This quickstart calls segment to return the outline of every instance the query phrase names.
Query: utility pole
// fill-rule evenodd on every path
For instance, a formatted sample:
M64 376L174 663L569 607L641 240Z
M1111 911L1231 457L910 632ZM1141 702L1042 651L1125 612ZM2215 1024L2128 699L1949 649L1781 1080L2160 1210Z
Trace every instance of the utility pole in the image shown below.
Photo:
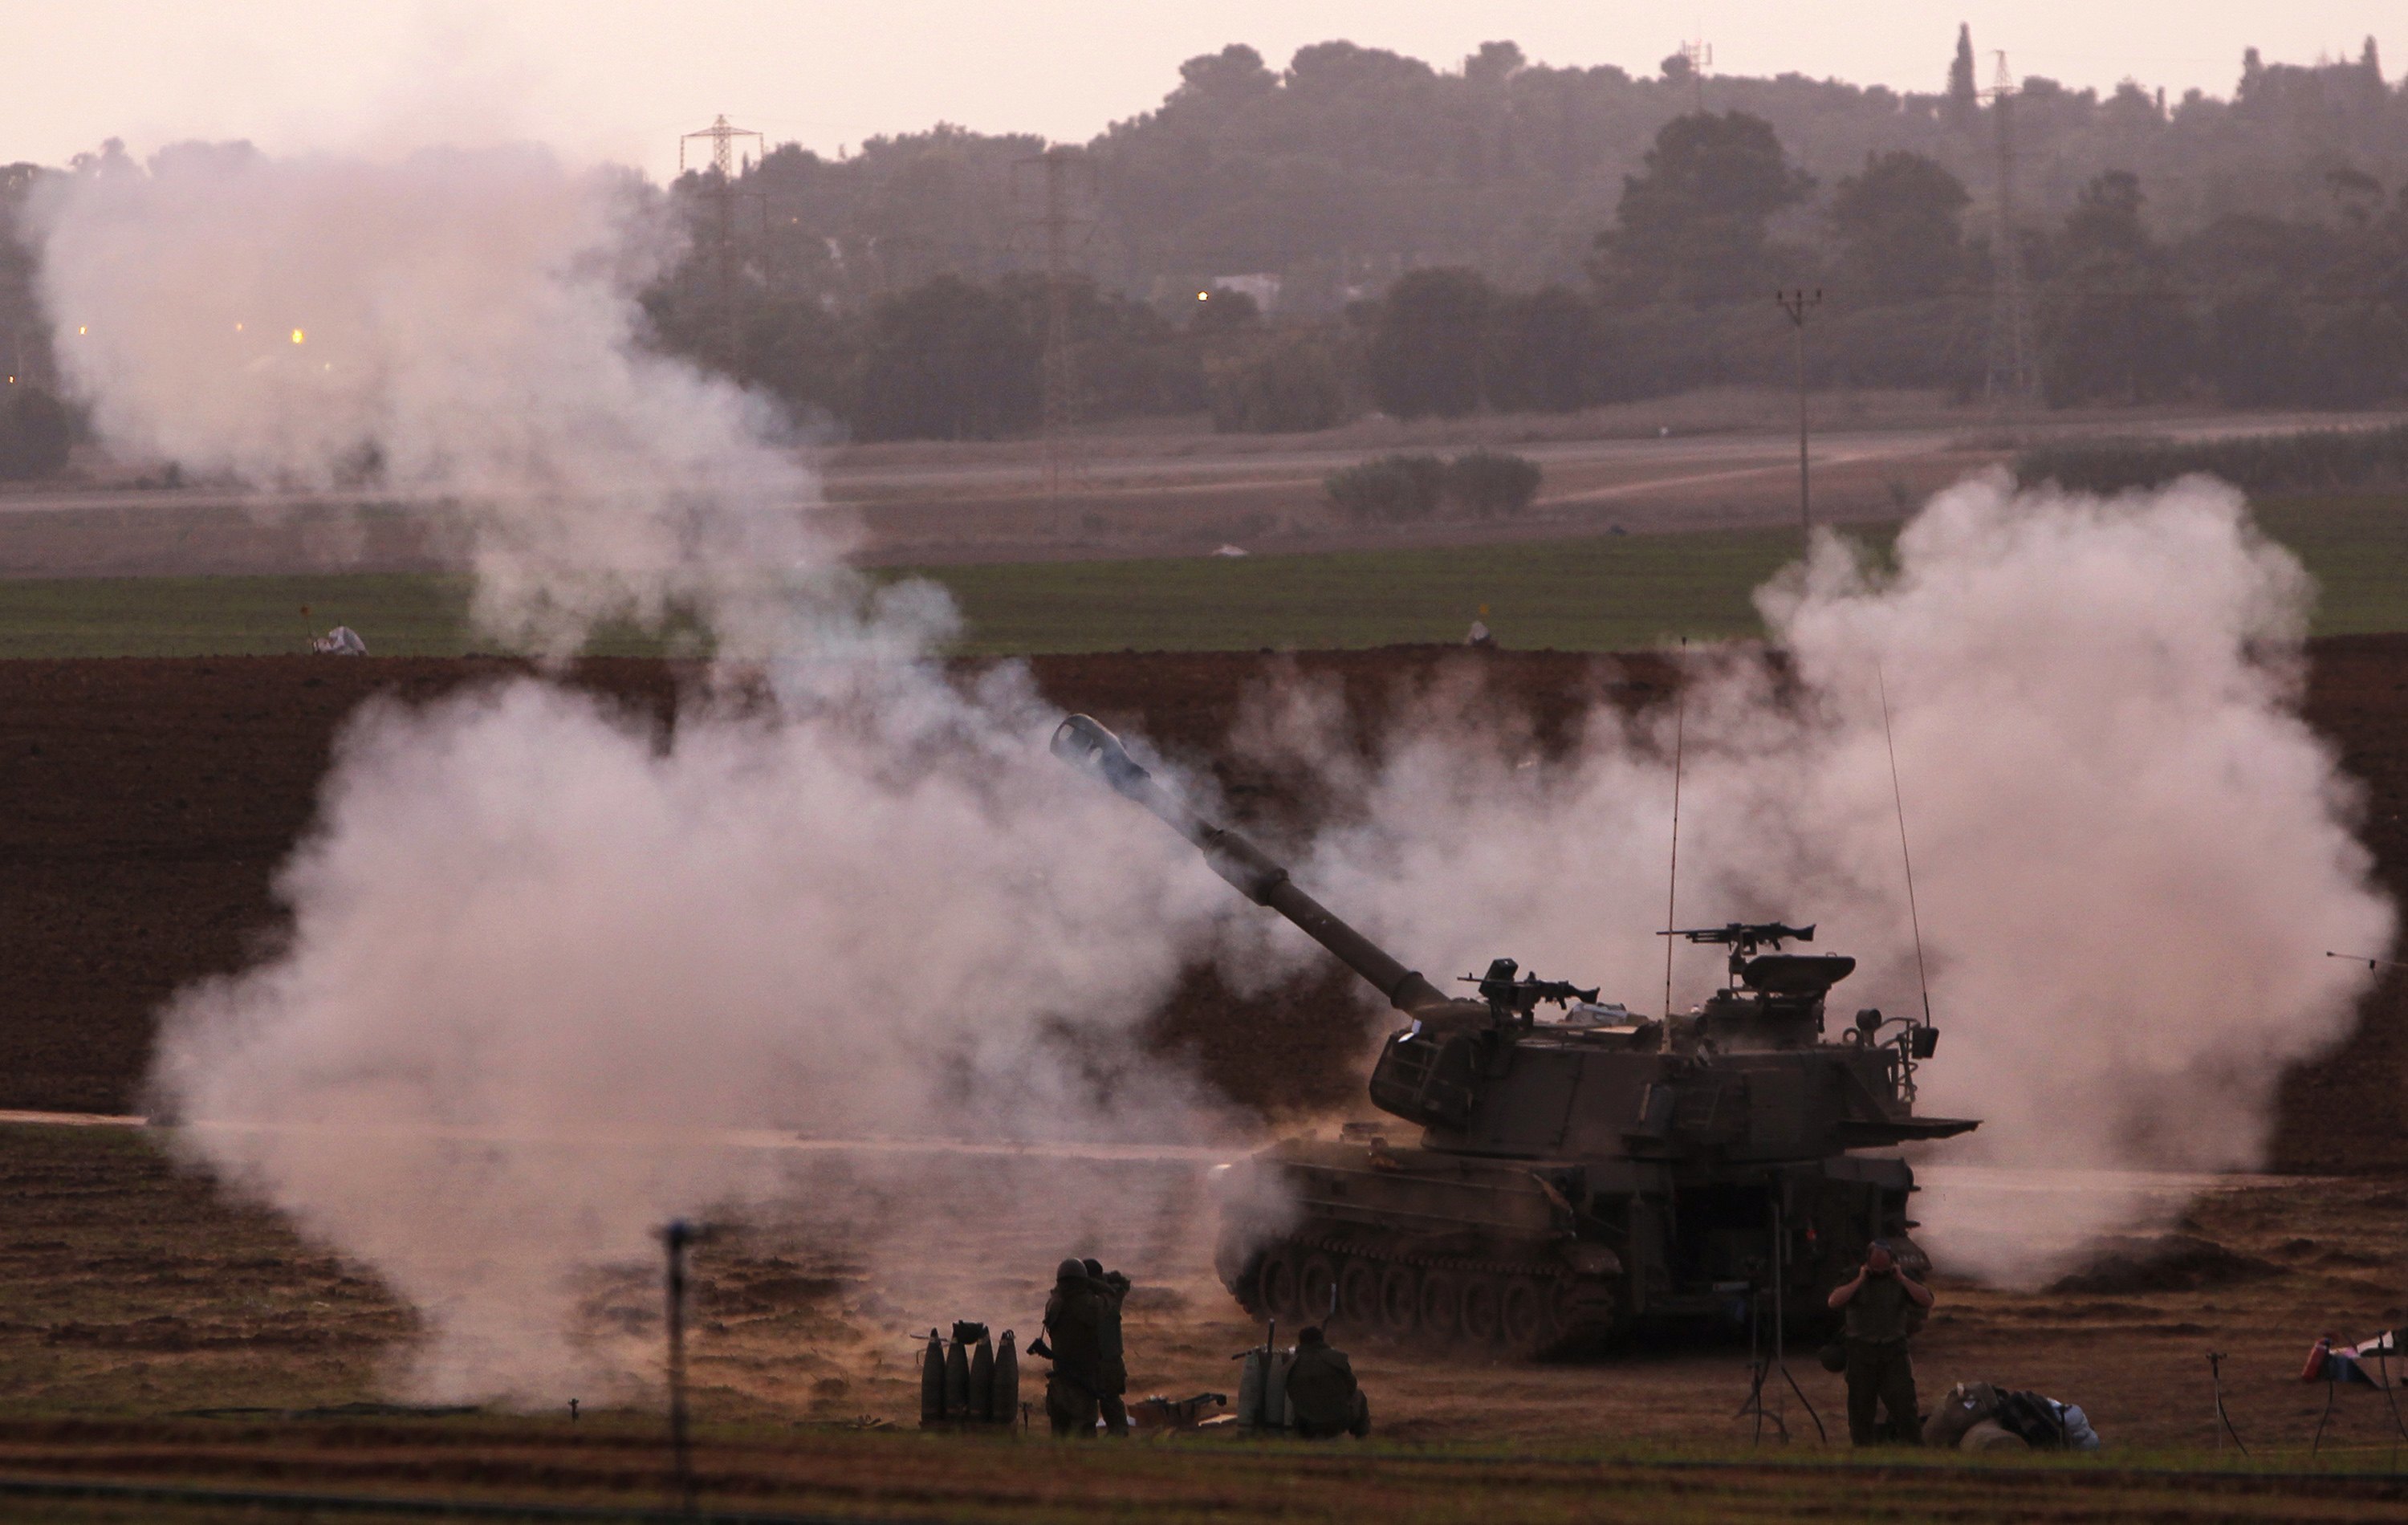
M2012 101L2016 89L2003 50L1997 52L1995 84L1981 94L1992 103L1996 138L1997 224L1993 246L1994 280L1984 391L1985 402L1999 412L2019 411L2032 401L2038 391L2028 300L2024 277L2015 210L2015 151Z
M1703 100L1703 81L1706 68L1712 65L1713 59L1712 44L1704 41L1693 42L1684 41L1679 50L1680 55L1687 60L1695 92L1697 114L1704 115L1705 110Z
M1823 295L1819 287L1812 292L1802 288L1775 292L1776 303L1793 324L1795 361L1799 406L1799 484L1801 534L1810 540L1812 526L1810 499L1808 393L1804 356L1804 339L1808 315L1822 303Z
M1092 235L1093 220L1073 214L1074 189L1093 198L1092 164L1072 148L1057 145L1015 165L1016 171L1042 171L1042 214L1023 224L1043 235L1046 284L1046 331L1040 368L1042 433L1044 445L1045 488L1049 503L1058 506L1066 477L1074 469L1072 433L1076 423L1077 381L1075 359L1069 335L1068 300L1071 256Z
M749 167L766 140L760 132L732 126L724 113L718 115L710 127L680 137L680 174L687 170L687 145L700 138L710 143L709 171L716 178L705 190L715 205L714 297L722 367L733 371L742 351L736 309L737 263L737 203L739 198L759 202L763 209L764 234L766 239L766 198L761 192L738 190L738 175ZM756 152L738 163L737 143L745 137L752 140Z

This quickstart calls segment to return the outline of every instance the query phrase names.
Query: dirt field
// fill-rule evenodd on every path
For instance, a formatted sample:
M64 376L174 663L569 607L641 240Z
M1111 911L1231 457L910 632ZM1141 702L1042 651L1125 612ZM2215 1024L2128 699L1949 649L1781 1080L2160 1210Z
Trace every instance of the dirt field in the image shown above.
M1606 533L1789 525L1797 524L1795 396L1784 390L1722 389L1556 415L1502 415L1407 422L1373 416L1322 434L1216 436L1203 420L1148 420L1090 431L1074 442L1069 478L1049 493L1041 440L909 442L825 448L813 453L826 521L858 541L856 562L878 566L1197 555L1232 541L1258 554L1544 540ZM0 577L437 571L463 565L464 530L439 495L365 491L252 493L208 485L163 486L162 464L91 460L74 480L0 488ZM2166 408L2063 410L2001 429L1994 414L1925 393L1819 393L1812 399L1814 505L1818 522L1890 522L1965 473L2006 458L2019 439L2108 432L2185 437L2370 424L2370 415L2226 413ZM1390 451L1451 453L1484 446L1522 452L1546 473L1536 503L1513 519L1365 525L1342 519L1322 488L1328 471Z
M171 992L197 976L239 969L280 927L268 893L272 873L308 823L337 726L370 694L424 698L510 669L499 662L252 659L0 663L0 924L11 928L9 980L0 997L0 1106L111 1112L136 1110L153 1012ZM1276 845L1324 805L1311 780L1232 773L1216 757L1244 692L1278 661L1339 678L1359 720L1375 725L1401 683L1426 678L1440 664L1472 660L1455 648L1394 648L1281 659L1237 653L1052 657L1032 664L1048 695L1217 769L1225 792ZM1227 1094L1270 1113L1352 1098L1365 1018L1340 974L1234 1004L1199 975L1160 1021L1165 1041L1192 1046L1206 1075ZM2289 1080L2272 1167L2289 1173L2408 1169L2401 1078L2408 1071L2408 989L2394 978L2377 988L2353 1043ZM2369 791L2365 835L2396 895L2408 887L2408 636L2316 641L2309 712ZM1592 702L1660 702L1665 674L1649 657L1610 662L1571 654L1496 653L1480 658L1484 679L1499 698L1560 724ZM579 681L667 715L675 706L678 676L660 663L601 660L581 669Z
M1385 1443L1490 1448L1297 1458L1211 1438L1059 1466L1044 1450L933 1445L914 1434L853 1433L864 1421L907 1426L916 1411L915 1332L959 1316L1028 1331L1062 1239L1043 1215L986 1216L982 1203L1113 1190L1128 1172L1169 1172L1168 1198L1193 1192L1202 1162L1022 1163L981 1175L977 1201L913 1203L878 1227L889 1248L979 1216L983 1280L914 1283L774 1222L703 1251L695 1365L714 1503L1036 1519L1110 1509L1165 1517L1262 1508L1309 1519L1379 1509L1421 1518L1774 1518L1807 1514L1965 1518L2395 1518L2408 1485L2182 1479L2090 1469L2076 1482L1901 1473L1872 1508L1873 1474L1693 1468L1748 1441L1745 1345L1634 1352L1603 1364L1460 1368L1356 1346ZM570 1500L626 1499L661 1484L653 1419L634 1411L538 1419L291 1414L380 1399L414 1322L374 1281L168 1162L150 1129L0 1126L0 1475L172 1478L382 1492L475 1488ZM0 1000L0 1106L119 1112L137 1105L152 1011L179 984L244 964L279 934L268 880L308 820L337 726L372 693L424 698L509 669L500 663L252 659L0 664L1 923L11 929L10 980ZM1916 1357L1928 1394L1959 1377L1994 1377L2082 1402L2126 1464L2214 1460L2205 1354L2221 1351L2231 1415L2256 1460L2278 1471L2388 1466L2391 1416L2380 1394L2341 1392L2315 1457L2308 1455L2328 1394L2294 1380L2307 1338L2328 1330L2354 1339L2408 1316L2408 1131L2401 1113L2408 1039L2396 980L2378 988L2350 1045L2286 1081L2274 1176L2162 1184L2188 1207L2141 1263L2051 1292L1999 1292L1951 1282ZM1353 1100L1365 1020L1338 977L1237 1003L1198 974L1157 1023L1224 1091L1277 1118ZM1134 1244L1095 1245L1139 1279L1128 1325L1134 1389L1179 1396L1234 1386L1229 1356L1258 1337L1210 1277L1199 1215L1171 1215ZM2368 789L2367 836L2395 893L2408 888L2408 635L2316 642L2310 714ZM1273 657L1200 654L1039 659L1034 668L1049 696L1207 759ZM1658 662L1426 648L1294 657L1300 669L1335 676L1365 721L1442 664L1479 661L1493 691L1539 715L1547 741L1586 702L1658 703L1668 674ZM595 1291L595 1326L639 1369L658 1345L657 1294L639 1267ZM1305 780L1220 772L1249 825L1276 844L1326 806ZM578 681L672 717L680 674L657 662L595 662ZM1839 1384L1799 1351L1792 1370L1826 1425L1839 1424ZM1818 1454L1802 1401L1776 1405L1803 1459ZM55 1503L45 1518L150 1518L90 1502Z
M2185 1252L2057 1292L2000 1293L1947 1282L1916 1358L1928 1402L1955 1378L1988 1377L2079 1400L2114 1447L2110 1465L2033 1476L1903 1471L1832 1474L1813 1420L1841 1427L1841 1386L1800 1350L1757 1455L1808 1467L1716 1475L1711 1464L1750 1453L1744 1342L1546 1366L1440 1364L1347 1340L1375 1407L1378 1445L1312 1459L1211 1433L1054 1463L1043 1447L935 1443L915 1433L918 1338L954 1314L1030 1331L1057 1244L1050 1226L982 1218L982 1281L934 1288L886 1275L770 1224L700 1253L692 1362L707 1498L721 1505L904 1510L923 1518L1063 1518L1098 1506L1175 1519L1265 1506L1286 1518L2376 1518L2408 1500L2408 1476L2353 1485L2171 1479L2115 1469L2243 1465L2237 1450L2218 1459L2205 1354L2222 1352L2226 1401L2252 1468L2291 1475L2389 1469L2392 1414L2382 1394L2304 1386L2295 1379L2308 1334L2336 1324L2356 1335L2402 1315L2396 1273L2408 1248L2408 1191L2390 1179L2221 1182L2201 1192L2179 1226ZM0 1259L11 1312L0 1324L0 1476L92 1476L384 1493L445 1490L580 1500L653 1494L666 1480L655 1413L530 1398L528 1417L380 1411L379 1372L414 1326L371 1282L163 1161L153 1135L124 1128L0 1128L0 1196L10 1207ZM1203 1244L1174 1232L1114 1256L1138 1280L1127 1320L1133 1395L1231 1389L1231 1355L1259 1338L1208 1276ZM642 1362L661 1341L657 1288L633 1267L595 1293L594 1331ZM977 1202L914 1201L909 1217L942 1224ZM1088 1180L1049 1165L1046 1181L1076 1190L1111 1189L1111 1167Z

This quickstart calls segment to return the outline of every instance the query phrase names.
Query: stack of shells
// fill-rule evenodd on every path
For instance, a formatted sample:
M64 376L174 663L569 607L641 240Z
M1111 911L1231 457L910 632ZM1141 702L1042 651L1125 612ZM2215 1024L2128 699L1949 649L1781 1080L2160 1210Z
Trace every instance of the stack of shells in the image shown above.
M1010 1425L1020 1418L1019 1365L1013 1331L1005 1331L998 1345L992 1343L985 1324L957 1320L950 1343L932 1328L923 1357L921 1427L933 1428L983 1424Z

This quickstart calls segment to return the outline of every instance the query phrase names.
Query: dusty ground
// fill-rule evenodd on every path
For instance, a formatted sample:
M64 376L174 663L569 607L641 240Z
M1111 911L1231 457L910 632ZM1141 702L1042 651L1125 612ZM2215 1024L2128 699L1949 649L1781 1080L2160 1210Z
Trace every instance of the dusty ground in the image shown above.
M1070 1475L1000 1454L842 1431L863 1419L908 1424L916 1410L916 1333L960 1316L1029 1331L1052 1259L1080 1241L1137 1276L1128 1330L1135 1389L1179 1396L1234 1385L1230 1355L1258 1337L1209 1277L1195 1161L982 1167L961 1201L862 1207L848 1239L797 1223L764 1224L702 1252L695 1374L723 1485L750 1498L1043 1518L1106 1497L1125 1508L1335 1512L1333 1501L1430 1517L1603 1513L1598 1487L1645 1518L1864 1515L1867 1479L1749 1472L1726 1485L1607 1461L1528 1474L1424 1457L1319 1474L1254 1453L1191 1475L1171 1460L1080 1461ZM635 1412L567 1428L565 1393L529 1397L550 1420L272 1417L386 1395L416 1325L371 1279L167 1162L157 1129L0 1126L0 1475L96 1473L369 1487L500 1481L606 1495L657 1486L658 1460ZM155 1004L183 981L243 964L278 931L268 879L302 828L340 718L374 692L426 697L506 669L499 663L259 661L0 663L0 924L11 928L10 978L0 997L0 1105L118 1112L136 1103ZM2255 1454L2279 1467L2388 1464L2389 1410L2378 1394L2339 1394L2318 1459L2306 1455L2327 1395L2294 1380L2307 1338L2327 1329L2352 1339L2408 1316L2408 1128L2402 1127L2403 1021L2397 983L2377 990L2349 1047L2287 1081L2275 1177L2208 1183L2173 1228L2215 1252L2054 1292L2004 1293L1950 1282L1917 1358L1928 1387L1987 1376L2079 1400L2118 1447L2213 1457L2206 1353L2221 1351L2232 1418ZM1700 1351L1641 1350L1601 1364L1461 1368L1354 1347L1387 1439L1578 1447L1745 1443L1746 1348L1733 1341ZM1276 1116L1353 1098L1358 1011L1334 979L1232 1005L1199 976L1159 1023L1225 1090ZM2309 712L2368 789L2368 838L2394 891L2408 886L2408 636L2318 642ZM1140 727L1170 751L1207 758L1272 658L1226 655L1041 659L1036 674L1056 701ZM2383 1518L2401 1493L2322 1494L2304 1484L2196 1499L2173 1484L2090 1474L2075 1497L1947 1482L1899 1493L1899 1518ZM1542 716L1542 738L1585 701L1660 702L1666 672L1655 662L1505 653L1476 659L1491 689ZM1334 679L1367 722L1464 653L1398 650L1291 659ZM660 1333L650 1267L630 1265L594 1288L590 1337L629 1371L645 1371ZM1221 784L1272 842L1323 805L1300 781L1223 771ZM1162 1203L1140 1233L1078 1241L1085 1226L1040 1212L993 1209L1051 1196ZM668 717L680 677L658 663L594 663L578 679ZM914 1234L942 1236L953 1265L965 1232L976 1235L975 1276L912 1275ZM1800 1351L1791 1369L1826 1424L1836 1424L1840 1386ZM1803 1456L1813 1428L1795 1397L1780 1410ZM149 1518L63 1503L49 1518Z
M167 1161L159 1133L127 1128L0 1127L0 1283L10 1289L0 1333L0 1469L12 1422L67 1416L247 1419L388 1396L379 1379L397 1369L416 1326L371 1282ZM693 1348L697 1413L713 1426L915 1420L920 1340L931 1325L965 1316L1031 1333L1066 1230L1060 1218L1025 1206L1043 1194L1141 1197L1170 1203L1150 1225L1089 1244L1137 1279L1125 1321L1134 1394L1231 1390L1234 1354L1259 1338L1209 1276L1203 1216L1191 1211L1199 1164L1050 1163L982 1169L951 1195L857 1206L846 1236L765 1224L699 1251ZM2206 1353L2223 1353L2226 1399L2237 1431L2259 1459L2305 1464L2327 1393L2295 1379L2308 1339L2327 1329L2355 1339L2407 1316L2408 1188L2395 1178L2228 1179L2206 1186L2176 1226L2192 1254L2155 1266L2109 1266L2094 1280L2046 1292L1998 1292L1949 1281L1915 1359L1929 1398L1952 1379L1987 1377L2078 1400L2119 1449L2214 1448ZM1349 1338L1384 1438L1417 1443L1735 1445L1752 1439L1745 1340L1727 1337L1576 1364L1466 1366L1397 1355ZM638 1264L595 1283L588 1339L631 1371L655 1371L662 1327L653 1268ZM2381 1394L2344 1389L2326 1425L2320 1460L2387 1459L2392 1412ZM1774 1405L1799 1448L1816 1442L1808 1401L1828 1425L1841 1425L1841 1385L1801 1349L1790 1365L1803 1391ZM566 1421L569 1398L603 1412L593 1391L524 1395L522 1407Z

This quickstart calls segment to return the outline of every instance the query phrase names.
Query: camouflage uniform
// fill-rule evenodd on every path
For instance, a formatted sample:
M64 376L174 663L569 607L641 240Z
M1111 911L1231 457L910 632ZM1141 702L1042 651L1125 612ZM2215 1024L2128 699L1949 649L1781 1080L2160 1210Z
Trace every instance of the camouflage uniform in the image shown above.
M1043 1326L1053 1362L1046 1384L1046 1409L1055 1437L1094 1438L1104 1383L1101 1290L1078 1260L1064 1260L1043 1314Z
M1097 1260L1085 1260L1082 1266L1095 1288L1098 1305L1100 1360L1096 1395L1099 1412L1108 1435L1125 1438L1128 1432L1128 1419L1125 1399L1127 1384L1122 1332L1122 1307L1132 1284L1127 1276L1118 1272L1105 1273Z
M1884 1440L1912 1445L1920 1443L1920 1421L1908 1341L1920 1311L1897 1275L1869 1275L1845 1305L1844 1345L1849 1425L1853 1444L1865 1446ZM1886 1409L1886 1424L1876 1424L1876 1409Z
M1300 1436L1311 1439L1332 1438L1344 1431L1361 1439L1369 1433L1369 1407L1346 1355L1323 1342L1300 1339L1287 1377L1286 1399L1294 1426Z

